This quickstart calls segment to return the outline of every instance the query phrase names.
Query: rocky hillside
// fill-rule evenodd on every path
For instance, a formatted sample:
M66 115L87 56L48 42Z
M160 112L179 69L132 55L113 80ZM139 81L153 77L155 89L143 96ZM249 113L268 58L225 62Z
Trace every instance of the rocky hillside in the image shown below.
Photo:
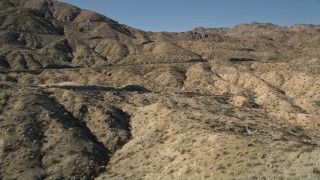
M196 28L188 32L174 33L163 32L159 33L146 32L123 25L100 14L53 0L1 0L0 6L0 179L213 179L320 179L320 41L320 25L298 25L283 27L267 23L254 23L239 25L232 28Z
M115 21L94 12L80 9L74 6L55 1L32 0L28 1L6 1L2 1L0 18L1 44L1 67L8 69L28 69L51 68L76 67L93 67L113 64L155 62L186 61L200 56L179 46L164 38L160 38L153 34L148 33L122 25Z

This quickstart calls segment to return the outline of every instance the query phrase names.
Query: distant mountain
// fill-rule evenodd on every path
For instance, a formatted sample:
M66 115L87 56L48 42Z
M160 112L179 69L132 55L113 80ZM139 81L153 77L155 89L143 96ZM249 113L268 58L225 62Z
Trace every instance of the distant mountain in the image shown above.
M237 25L231 28L198 28L185 32L146 32L128 26L97 13L53 0L0 0L0 180L15 179L115 179L245 179L320 179L320 26L301 24L285 27L267 23L253 23Z
M21 69L31 69L61 67L89 67L123 63L140 63L140 61L147 62L170 61L181 61L187 59L199 58L199 55L186 50L164 38L159 37L155 34L144 32L121 24L100 14L87 10L83 10L71 5L52 0L45 0L12 1L6 0L2 2L0 17L0 38L1 44L0 48L2 57L2 68Z

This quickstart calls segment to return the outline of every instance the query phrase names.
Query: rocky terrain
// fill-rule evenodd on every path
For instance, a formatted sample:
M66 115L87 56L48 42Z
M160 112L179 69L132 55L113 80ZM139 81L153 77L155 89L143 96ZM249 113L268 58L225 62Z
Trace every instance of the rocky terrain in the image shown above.
M53 0L0 0L0 179L320 179L320 26L302 24L286 27L265 23L254 23L238 25L232 28L196 28L188 32L174 33L164 32L158 33L146 32L126 26L97 13Z

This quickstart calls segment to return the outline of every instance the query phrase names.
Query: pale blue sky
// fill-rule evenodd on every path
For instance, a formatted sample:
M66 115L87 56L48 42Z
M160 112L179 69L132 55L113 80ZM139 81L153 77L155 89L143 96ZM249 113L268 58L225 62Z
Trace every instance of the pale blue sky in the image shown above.
M280 25L292 25L300 23L309 24L320 24L320 0L157 0L93 0L60 0L77 6L81 8L92 10L105 15L117 21L122 24L126 24L133 27L148 31L167 31L176 32L187 31L195 27L231 27L237 24L244 23L248 23L253 21L262 22L268 22Z

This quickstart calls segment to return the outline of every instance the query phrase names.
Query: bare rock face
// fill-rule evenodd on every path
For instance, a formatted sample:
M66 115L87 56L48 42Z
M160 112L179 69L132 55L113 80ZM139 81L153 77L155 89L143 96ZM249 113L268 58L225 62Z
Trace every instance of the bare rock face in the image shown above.
M188 32L174 33L163 32L159 33L146 32L123 25L103 15L54 0L1 0L0 5L0 179L238 179L320 179L320 121L320 67L319 53L320 26L300 24L288 27L277 26L270 23L253 23L238 25L232 28L196 28Z

